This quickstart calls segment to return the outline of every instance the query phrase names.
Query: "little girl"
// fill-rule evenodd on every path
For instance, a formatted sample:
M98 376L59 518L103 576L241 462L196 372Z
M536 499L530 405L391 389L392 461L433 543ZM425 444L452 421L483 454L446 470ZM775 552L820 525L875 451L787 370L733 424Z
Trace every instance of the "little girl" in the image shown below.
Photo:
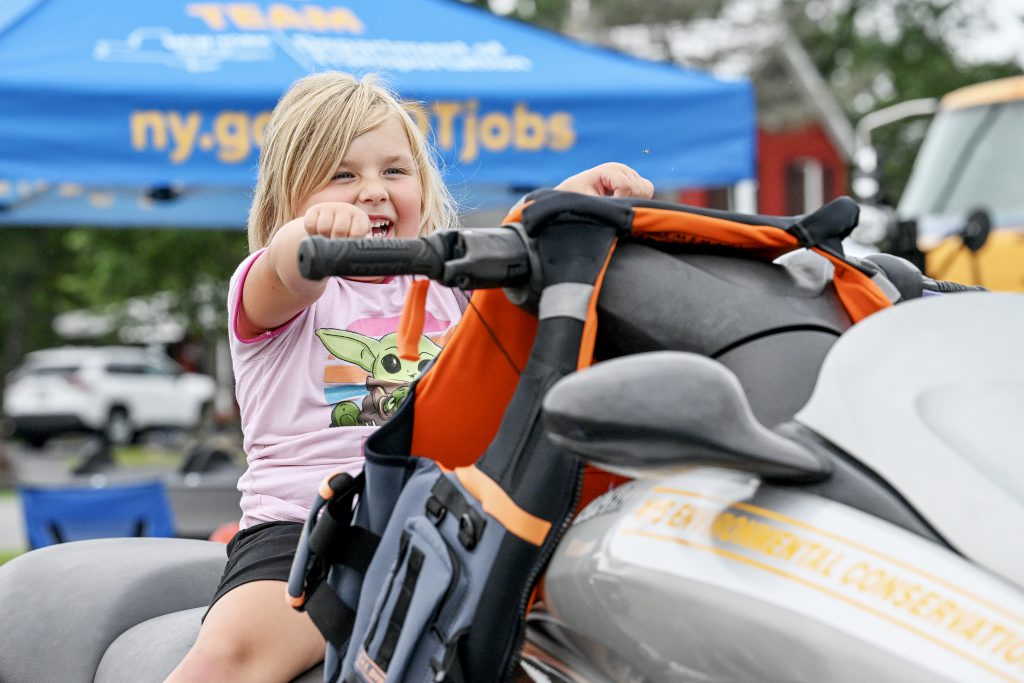
M248 225L250 252L231 278L228 301L230 346L249 468L239 480L242 514L239 532L227 546L228 562L195 644L168 681L288 681L322 660L325 642L306 614L293 611L285 599L285 585L301 528L318 483L329 473L343 470L355 475L362 469L361 443L399 406L404 389L439 351L461 315L461 298L438 283L430 283L419 363L398 358L395 334L411 278L328 278L317 282L303 279L297 269L297 244L310 234L334 238L409 238L456 225L455 209L422 135L397 98L374 81L328 71L298 80L278 103L265 130L255 194ZM653 186L627 166L609 162L565 180L557 189L593 194L651 197Z

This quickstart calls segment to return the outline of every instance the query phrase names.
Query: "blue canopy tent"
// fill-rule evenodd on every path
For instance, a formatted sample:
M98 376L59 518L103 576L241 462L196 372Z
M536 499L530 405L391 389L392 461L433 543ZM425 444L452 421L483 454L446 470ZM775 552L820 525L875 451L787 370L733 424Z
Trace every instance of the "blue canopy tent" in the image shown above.
M310 2L208 2L185 0L5 0L0 6L0 224L85 224L220 227L243 226L263 124L277 99L295 77L325 69L377 73L415 107L421 125L430 128L447 168L446 178L466 207L475 208L508 199L500 191L549 185L583 168L611 159L629 163L661 188L725 185L754 176L754 99L751 85L627 57L491 14L453 0Z

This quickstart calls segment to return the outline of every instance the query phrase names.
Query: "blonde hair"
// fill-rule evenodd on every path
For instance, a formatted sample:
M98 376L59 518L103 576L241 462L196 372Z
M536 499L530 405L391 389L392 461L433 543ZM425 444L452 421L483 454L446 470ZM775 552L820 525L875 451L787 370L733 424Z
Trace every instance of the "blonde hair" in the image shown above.
M250 252L266 246L279 228L296 217L295 212L305 199L329 183L354 138L377 127L392 117L399 120L407 135L421 188L420 235L446 227L455 227L457 218L455 203L445 185L431 155L431 150L424 136L396 95L384 87L372 75L359 79L341 72L322 72L302 78L295 82L278 102L266 126L259 161L258 177L248 220L248 238Z

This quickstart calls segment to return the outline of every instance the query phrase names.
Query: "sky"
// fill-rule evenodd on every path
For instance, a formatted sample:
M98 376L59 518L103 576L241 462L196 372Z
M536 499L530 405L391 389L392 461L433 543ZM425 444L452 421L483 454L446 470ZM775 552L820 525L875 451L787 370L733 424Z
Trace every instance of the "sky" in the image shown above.
M957 36L955 43L958 48L965 56L973 61L1000 61L1013 59L1024 68L1024 0L958 0L966 5L987 6L989 20L963 36Z
M975 62L1015 60L1024 69L1024 0L955 0L955 4L967 16L984 17L973 22L964 30L954 30L950 32L951 41L968 61ZM518 7L521 11L526 4L533 5L534 0L489 0L489 7L498 14L508 14ZM892 23L887 21L885 2L878 2L877 22L882 29ZM778 0L744 0L752 7L764 8ZM845 0L818 0L818 4L824 7L843 4ZM573 0L573 4L586 6L589 0Z

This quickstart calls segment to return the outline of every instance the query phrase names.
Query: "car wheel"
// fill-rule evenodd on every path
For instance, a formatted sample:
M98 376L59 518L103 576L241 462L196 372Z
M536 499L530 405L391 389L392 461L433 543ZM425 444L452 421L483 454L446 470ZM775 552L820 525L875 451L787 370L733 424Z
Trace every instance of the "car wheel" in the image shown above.
M105 430L105 434L110 443L117 445L126 445L132 442L134 435L134 428L125 409L120 407L116 407L111 410Z
M34 448L40 448L44 447L48 440L48 436L39 434L32 434L25 437L25 438L29 445Z

